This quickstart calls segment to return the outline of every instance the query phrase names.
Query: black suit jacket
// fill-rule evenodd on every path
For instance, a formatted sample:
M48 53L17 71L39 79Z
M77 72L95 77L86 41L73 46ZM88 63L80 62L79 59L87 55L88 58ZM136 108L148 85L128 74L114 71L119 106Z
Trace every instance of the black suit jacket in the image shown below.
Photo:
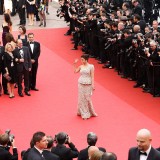
M33 42L34 44L33 53L32 51L29 43L28 41L27 45L29 49L31 59L34 59L36 64L37 62L38 64L38 59L40 55L41 50L40 47L40 43L35 41Z
M18 61L16 62L17 72L22 72L23 70L23 66L27 71L30 70L28 69L32 67L30 54L29 51L28 47L24 47L23 45L22 49L24 54L24 62L20 62ZM14 56L16 60L17 57L18 60L21 59L20 51L19 51L17 47L14 52Z
M17 9L22 9L22 6L26 4L26 0L19 0L17 3Z
M44 159L38 150L34 147L30 149L27 156L27 160L44 160Z
M1 146L0 147L0 160L18 160L18 155L17 148L13 148L13 156L9 151L5 150L6 149Z
M64 145L57 144L55 148L54 146L51 151L53 153L59 156L60 158L60 160L72 160L73 158L77 158L78 157L78 153L79 153L77 149L73 143L70 143L68 144L70 148L68 148Z
M139 160L140 158L139 151L137 147L134 147L130 149L129 152L128 156L128 160ZM147 160L159 160L160 158L160 152L155 149L154 149L152 146L149 154L147 158Z
M80 151L79 155L78 156L78 160L87 160L88 158L88 149L89 147L86 148ZM105 152L106 152L106 149L101 147L98 147L100 151Z
M43 153L45 160L60 160L59 156L58 156L51 152L47 150L44 150Z

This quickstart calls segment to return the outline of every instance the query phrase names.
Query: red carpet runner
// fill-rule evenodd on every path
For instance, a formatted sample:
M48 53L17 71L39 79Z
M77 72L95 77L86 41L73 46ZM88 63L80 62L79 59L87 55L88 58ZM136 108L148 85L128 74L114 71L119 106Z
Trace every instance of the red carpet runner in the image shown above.
M62 34L66 33L66 29L50 29L48 30L41 30L33 31L35 34L35 39L41 43L42 49L40 60L38 76L37 87L40 91L39 92L31 91L31 97L26 96L23 98L19 97L16 89L16 97L13 99L9 99L8 96L4 96L0 97L0 103L1 131L4 131L9 128L11 129L16 138L16 143L19 151L20 151L29 147L29 143L33 133L40 130L46 132L46 134L54 136L58 131L66 131L79 150L87 146L86 141L86 134L91 131L96 132L99 138L97 145L105 147L109 151L113 151L118 155L118 159L121 160L127 159L128 148L136 145L135 134L141 128L147 128L152 131L153 139L153 146L157 148L160 144L160 125L159 127L160 121L160 98L153 98L151 95L142 93L141 89L133 89L134 82L129 82L126 80L120 78L114 70L104 69L101 68L93 58L89 61L95 65L95 85L96 89L93 95L93 102L95 109L99 116L85 121L76 116L77 98L77 80L79 75L73 73L72 63L75 58L79 58L82 54L81 50L75 51L70 50L73 46L70 41L70 37L66 37Z

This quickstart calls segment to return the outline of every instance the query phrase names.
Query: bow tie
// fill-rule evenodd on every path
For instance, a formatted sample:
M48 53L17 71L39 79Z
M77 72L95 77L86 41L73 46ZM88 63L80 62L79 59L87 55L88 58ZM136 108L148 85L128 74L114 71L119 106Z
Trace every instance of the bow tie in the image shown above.
M139 154L142 155L147 156L147 153L145 152L141 152L140 150Z
M34 42L30 42L30 44L34 44Z

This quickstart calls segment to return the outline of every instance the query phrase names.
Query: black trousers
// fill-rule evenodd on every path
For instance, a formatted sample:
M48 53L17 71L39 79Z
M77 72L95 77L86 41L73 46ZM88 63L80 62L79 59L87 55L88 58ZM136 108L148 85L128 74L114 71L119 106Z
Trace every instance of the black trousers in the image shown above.
M38 67L38 63L34 63L33 65L32 63L32 69L30 73L29 74L29 87L32 88L36 88L36 80Z
M22 88L23 90L22 83L24 77L24 88L25 86L24 91L27 92L29 91L29 71L24 68L22 72L18 72L17 70L17 77L18 89L18 93L21 94L22 92Z
M18 11L19 16L20 20L20 24L23 25L21 24L25 25L26 23L25 9L26 8L19 8Z

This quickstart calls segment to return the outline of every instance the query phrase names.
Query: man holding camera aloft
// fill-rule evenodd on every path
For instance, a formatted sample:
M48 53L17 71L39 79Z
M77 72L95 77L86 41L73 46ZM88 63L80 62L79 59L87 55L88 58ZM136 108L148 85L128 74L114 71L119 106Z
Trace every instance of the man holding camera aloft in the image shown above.
M11 141L9 136L6 132L5 134L0 135L0 160L18 160L18 154L17 149L15 145L15 142L14 137ZM8 146L9 142L11 144L13 152L13 154L12 154L8 151L10 146Z
M57 143L56 147L53 147L51 151L53 153L59 156L60 158L60 160L72 160L73 158L77 158L79 153L77 149L73 143L72 143L70 138L66 133L62 132L61 132L57 134L55 138L55 139ZM66 148L66 144L70 147L68 148L67 146Z

